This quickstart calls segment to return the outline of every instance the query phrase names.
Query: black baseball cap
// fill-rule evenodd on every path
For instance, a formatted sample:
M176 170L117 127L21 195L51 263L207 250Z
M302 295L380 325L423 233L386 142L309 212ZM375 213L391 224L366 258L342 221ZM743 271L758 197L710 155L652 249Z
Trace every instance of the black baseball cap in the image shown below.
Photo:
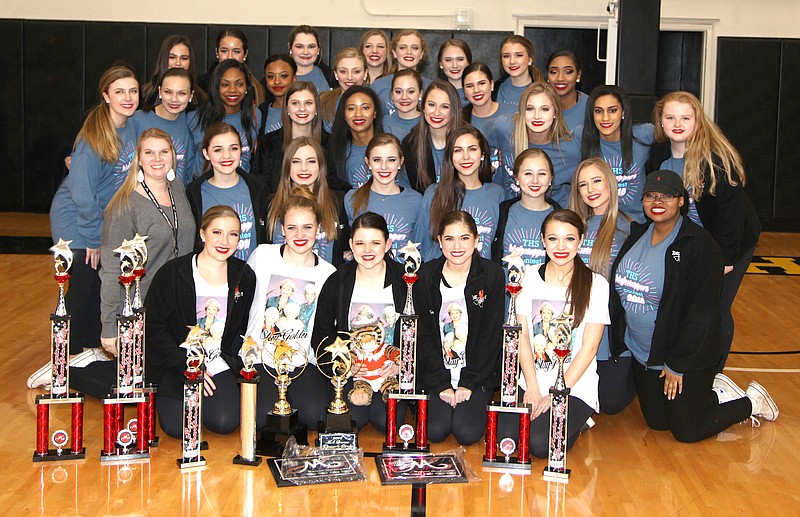
M686 193L682 178L676 173L670 170L658 170L647 175L643 191L645 193L653 192L676 196L684 196Z

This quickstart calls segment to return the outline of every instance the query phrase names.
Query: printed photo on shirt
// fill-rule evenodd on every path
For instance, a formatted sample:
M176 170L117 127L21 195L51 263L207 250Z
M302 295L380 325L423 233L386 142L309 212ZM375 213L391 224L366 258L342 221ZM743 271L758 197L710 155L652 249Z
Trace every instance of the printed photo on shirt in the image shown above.
M533 351L535 366L538 370L548 371L558 367L558 359L554 351L557 345L562 346L567 345L570 349L570 353L565 359L565 365L571 362L573 355L571 348L574 331L572 327L573 317L564 311L566 304L563 300L541 300L533 299L531 309L531 344Z
M443 303L439 315L439 323L441 336L443 359L445 368L450 369L463 368L466 364L466 359L465 355L468 332L468 316L464 299L461 299Z
M374 325L380 325L383 329L384 344L388 345L394 345L394 331L399 315L396 311L393 303L361 302L354 301L351 305L348 316L350 329L353 330Z
M210 339L206 341L205 345L206 361L210 361L219 356L227 311L227 299L219 296L198 296L196 300L196 309L197 325L202 329L209 333Z
M274 342L278 339L289 341L306 338L308 334L310 321L315 311L319 288L314 282L300 279L277 275L272 275L269 280L265 303L264 323L261 337L264 342Z

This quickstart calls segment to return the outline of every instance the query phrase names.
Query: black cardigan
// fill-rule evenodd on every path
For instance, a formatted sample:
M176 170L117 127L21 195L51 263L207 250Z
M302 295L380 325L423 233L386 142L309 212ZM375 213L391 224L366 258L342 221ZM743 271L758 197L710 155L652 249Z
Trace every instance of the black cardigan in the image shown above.
M671 370L681 373L710 367L717 364L722 352L721 308L720 299L723 280L723 258L719 247L708 232L684 215L676 238L666 251L664 256L665 270L663 291L656 318L648 364L654 366L667 365ZM641 224L634 222L631 226L631 233L624 243L612 267L610 297L609 301L611 321L609 335L612 357L616 360L627 348L624 341L626 326L626 315L619 295L614 286L614 279L621 260L631 248L643 235L651 223Z
M493 389L499 387L505 301L505 273L497 263L481 258L476 251L473 257L464 292L469 324L469 329L466 346L466 365L461 371L459 386L472 390L483 388ZM442 303L440 287L445 258L441 257L433 261L424 263L419 271L419 279L413 288L415 307L419 315L418 346L417 364L419 368L421 383L431 394L436 395L451 387L450 373L444 366L440 330L438 318Z
M713 196L708 190L711 172L707 167L703 172L703 195L695 203L697 211L704 228L709 232L722 249L725 265L733 265L757 244L761 231L761 224L755 209L745 192L741 184L734 186L729 184L724 171L715 157L713 174L716 178L716 187ZM671 157L671 150L669 142L654 145L649 159L646 163L646 173L659 169L661 163Z
M420 167L416 154L417 138L417 132L415 128L404 138L401 145L405 162L405 168L408 179L412 188L423 194L425 189L420 189L417 184ZM436 183L435 168L435 164L431 148L432 144L429 140L425 167L430 184Z
M172 397L182 397L182 376L186 366L186 350L179 347L188 334L188 326L197 325L196 308L196 294L192 268L195 253L191 253L167 262L156 274L146 297L145 306L147 310L146 323L146 378L159 386L159 393ZM228 293L226 321L221 344L221 355L231 368L237 371L243 366L238 354L242 341L241 335L246 333L249 313L255 290L256 275L247 264L232 256L228 261Z

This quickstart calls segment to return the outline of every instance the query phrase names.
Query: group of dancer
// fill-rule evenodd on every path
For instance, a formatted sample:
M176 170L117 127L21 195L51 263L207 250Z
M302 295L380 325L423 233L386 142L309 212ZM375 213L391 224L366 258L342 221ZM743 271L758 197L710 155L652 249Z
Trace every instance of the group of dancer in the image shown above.
M52 238L70 240L75 258L66 304L72 316L71 366L74 387L101 399L112 388L117 347L116 315L124 302L114 249L137 233L148 236L147 272L141 285L146 311L147 380L157 384L159 421L168 436L181 436L181 392L187 325L207 332L204 426L217 433L232 433L239 425L237 374L243 366L242 335L257 342L256 369L275 376L275 347L291 347L293 380L287 396L303 423L316 427L332 395L329 381L315 368L317 348L343 331L365 336L347 392L355 424L386 431L386 396L396 386L400 315L406 302L403 256L418 247L424 261L412 294L419 318L417 386L431 394L428 438L439 443L452 434L462 445L478 442L484 433L486 407L498 388L507 300L503 259L518 254L527 268L516 308L521 332L520 402L532 404L531 452L546 456L550 391L558 369L553 350L558 343L570 343L564 371L570 392L569 447L598 413L618 414L638 396L647 425L687 442L699 441L751 416L774 420L779 410L765 389L753 381L744 391L722 372L733 337L731 307L758 240L761 226L744 191L745 175L740 156L690 92L672 92L656 103L651 124L635 124L625 91L614 85L600 85L587 95L580 91L581 61L570 49L553 52L539 73L534 47L524 36L508 36L499 48L504 77L496 83L488 65L474 61L466 42L450 38L438 50L440 78L428 79L417 72L429 49L418 30L367 31L357 46L339 49L330 67L320 62L321 43L315 28L300 25L291 32L286 53L269 56L260 81L247 64L247 37L235 28L218 33L215 64L198 79L192 43L183 35L165 38L152 78L141 87L133 69L114 65L99 80L100 102L90 111L76 139L69 172L52 200ZM260 382L256 425L262 428L278 394L273 382ZM47 384L48 365L30 377L29 388ZM516 437L513 422L500 420L501 434Z

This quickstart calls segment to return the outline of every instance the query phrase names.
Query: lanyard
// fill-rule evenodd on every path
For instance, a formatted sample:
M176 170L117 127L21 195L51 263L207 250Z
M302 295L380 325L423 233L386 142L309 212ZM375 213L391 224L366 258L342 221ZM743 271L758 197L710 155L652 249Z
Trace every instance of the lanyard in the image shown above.
M172 230L173 234L173 257L178 257L179 253L177 237L178 237L178 219L176 206L169 182L167 183L167 187L170 199L173 216L173 222L169 222L171 221L160 205L153 194L144 181L142 181L141 184L147 195L166 221Z

